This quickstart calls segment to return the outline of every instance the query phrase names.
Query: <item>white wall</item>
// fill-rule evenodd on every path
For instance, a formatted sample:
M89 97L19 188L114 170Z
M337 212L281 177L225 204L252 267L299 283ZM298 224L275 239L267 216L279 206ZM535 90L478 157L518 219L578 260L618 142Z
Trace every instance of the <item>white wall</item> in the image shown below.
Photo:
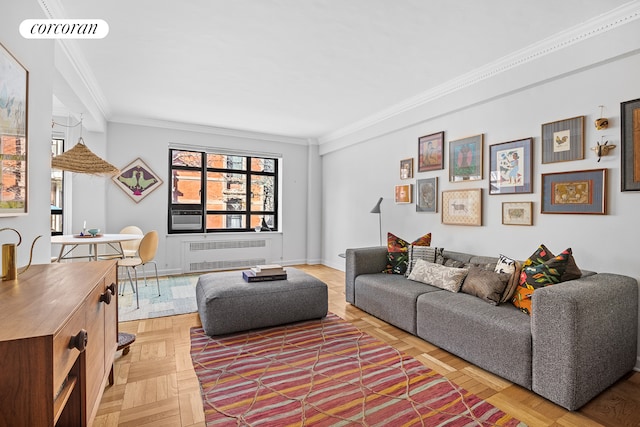
M305 263L311 255L317 261L320 257L319 253L308 255L308 243L315 247L321 247L317 237L307 238L307 228L319 229L319 218L307 220L307 211L310 197L319 199L319 193L309 197L308 185L318 186L319 178L309 178L309 165L318 163L317 146L315 152L303 141L292 143L257 139L257 137L221 135L203 130L199 131L117 123L109 123L107 134L108 160L117 167L122 168L139 157L164 181L160 187L137 204L110 181L105 187L106 205L106 215L103 229L107 232L117 232L126 225L139 225L145 232L154 229L160 233L159 251L157 256L158 268L162 273L173 274L181 272L181 242L200 239L230 239L238 237L246 237L246 233L211 233L207 235L167 235L167 219L169 178L168 173L168 148L170 143L200 147L213 147L282 155L282 171L280 233L269 233L275 240L276 258L269 261L286 264ZM74 188L74 197L78 197L78 192ZM100 215L99 209L95 215Z
M9 0L0 0L0 43L13 54L16 58L29 72L28 93L28 214L16 217L0 217L0 228L9 227L17 229L23 235L23 243L18 249L18 265L23 267L28 261L30 243L39 235L43 236L36 243L33 263L48 263L50 254L50 160L52 93L52 75L54 46L52 41L34 40L24 40L18 32L19 23L28 18L38 18L44 15L36 2L16 2ZM0 243L16 242L12 233L5 232L0 235Z
M501 253L524 260L543 242L555 253L571 247L578 265L584 269L625 274L639 279L637 243L640 239L640 229L637 225L640 208L640 192L621 192L620 102L640 98L640 80L636 77L640 66L640 49L629 46L631 51L601 62L592 50L589 65L546 79L546 69L537 68L548 63L526 65L527 79L538 71L543 81L502 92L503 88L519 78L512 73L506 73L493 80L441 99L443 114L424 115L429 119L406 125L379 129L378 136L365 135L361 143L332 144L340 148L325 149L323 157L323 263L344 270L344 260L337 256L347 248L378 245L378 217L369 212L380 196L385 197L382 206L383 233L391 232L410 241L428 232L433 232L432 245L452 250L495 256ZM404 181L399 178L399 160L417 157L418 137L445 130L445 165L448 160L448 141L482 133L484 137L484 180L462 183L449 183L448 169L416 174L414 180ZM541 214L541 173L607 168L607 215L577 215ZM416 212L415 205L394 205L394 184L414 183L416 179L438 177L440 194L442 190L480 188L483 192L483 223L482 227L442 225L440 205L437 214ZM533 136L533 193L518 195L489 195L488 164L489 145ZM541 123L585 115L585 160L547 164L541 164ZM507 226L501 224L501 204L506 201L532 201L534 208L534 226ZM591 149L602 135L617 147L599 163ZM601 115L599 105L605 105L604 116L610 119L609 129L596 131L593 121ZM636 25L635 43L639 44L640 34ZM484 90L494 86L494 97ZM395 124L402 122L403 117L395 117ZM585 58L572 57L578 64ZM464 105L464 99L472 100L471 105Z

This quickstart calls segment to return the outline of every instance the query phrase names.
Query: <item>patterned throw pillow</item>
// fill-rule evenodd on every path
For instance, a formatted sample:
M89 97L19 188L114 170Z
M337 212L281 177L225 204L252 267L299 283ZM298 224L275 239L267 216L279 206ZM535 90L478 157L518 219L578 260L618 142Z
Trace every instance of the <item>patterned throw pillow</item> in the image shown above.
M383 273L392 274L405 274L407 270L409 257L409 249L411 245L406 241L398 237L391 233L388 233L387 244L388 253L387 256L387 265L383 271ZM412 244L418 246L429 246L431 241L431 233L428 233L415 240Z
M527 264L527 261L529 261L534 264L538 264L543 263L555 257L555 255L542 243L536 251L535 251L523 265L523 267L532 264ZM562 282L579 278L582 276L582 272L578 267L573 256L571 254L567 263L565 271L561 279ZM571 252L570 247L569 250Z
M417 260L422 259L426 261L431 263L435 263L438 254L442 252L443 248L439 248L427 246L417 246L414 244L412 244L409 249L408 267L406 273L406 277L410 274L414 267Z
M453 292L458 292L469 270L467 269L451 267L446 267L442 265L428 262L421 259L416 262L415 266L408 279L424 283Z
M523 312L530 315L532 311L532 305L531 298L535 289L560 283L568 265L568 261L572 254L570 247L559 255L549 258L551 253L542 245L523 265L520 275L520 283L512 299L512 303Z

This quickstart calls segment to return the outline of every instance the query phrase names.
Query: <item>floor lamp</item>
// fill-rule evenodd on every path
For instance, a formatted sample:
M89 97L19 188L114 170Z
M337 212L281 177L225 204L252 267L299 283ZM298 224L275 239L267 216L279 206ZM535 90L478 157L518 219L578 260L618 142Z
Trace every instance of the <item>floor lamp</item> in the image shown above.
M382 246L382 239L381 218L381 211L380 206L383 199L383 197L380 197L378 201L371 211L369 212L372 213L378 214L379 220L379 238L380 246Z

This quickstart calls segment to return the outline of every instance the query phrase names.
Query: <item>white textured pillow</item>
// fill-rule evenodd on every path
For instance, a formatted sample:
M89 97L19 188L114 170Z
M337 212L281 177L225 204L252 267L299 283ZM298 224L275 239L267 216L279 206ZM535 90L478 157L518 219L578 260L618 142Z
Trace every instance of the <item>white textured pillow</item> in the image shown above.
M428 284L453 292L457 292L460 290L462 283L467 275L469 270L465 268L448 267L438 264L428 262L421 259L418 259L408 278L408 279Z

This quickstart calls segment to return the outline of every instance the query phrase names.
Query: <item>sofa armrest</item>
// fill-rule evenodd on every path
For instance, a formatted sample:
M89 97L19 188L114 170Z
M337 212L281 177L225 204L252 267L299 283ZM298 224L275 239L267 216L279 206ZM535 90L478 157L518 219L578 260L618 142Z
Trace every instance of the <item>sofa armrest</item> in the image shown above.
M636 362L638 330L638 282L630 277L606 273L602 273L538 289L533 293L531 322L533 346L532 383L533 391L570 410L578 409L633 368Z
M387 264L387 248L383 246L373 247L349 249L346 250L345 294L346 301L352 304L355 304L355 280L357 276L362 274L379 273L383 271Z

